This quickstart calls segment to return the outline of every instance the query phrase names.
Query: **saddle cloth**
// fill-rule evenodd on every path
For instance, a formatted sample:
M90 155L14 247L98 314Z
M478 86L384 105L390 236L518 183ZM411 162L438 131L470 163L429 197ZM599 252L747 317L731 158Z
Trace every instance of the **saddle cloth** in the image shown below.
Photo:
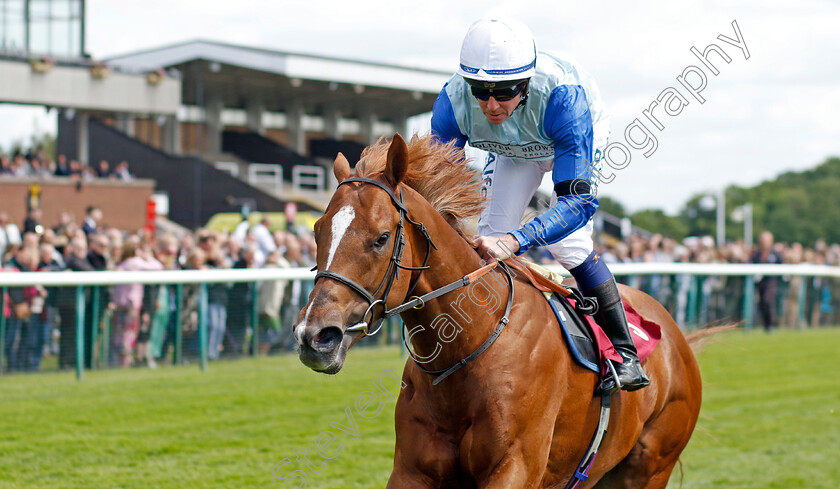
M615 350L611 341L601 327L591 316L579 314L574 308L574 301L554 293L549 300L549 304L554 312L571 354L575 361L584 367L598 373L604 373L605 360L610 360L617 363L623 363L622 359ZM661 331L659 325L640 316L627 302L623 302L631 335L636 346L640 360L643 361L651 354L661 338Z
M557 319L571 354L575 361L584 367L600 374L605 373L607 359L617 363L623 363L622 359L615 350L608 336L592 316L580 314L575 310L575 301L571 298L568 289L560 284L564 277L541 266L518 258L518 264L512 264L510 259L505 262L521 273L545 295ZM661 330L659 325L642 317L627 302L623 301L629 329L641 361L645 360L653 351L661 338Z

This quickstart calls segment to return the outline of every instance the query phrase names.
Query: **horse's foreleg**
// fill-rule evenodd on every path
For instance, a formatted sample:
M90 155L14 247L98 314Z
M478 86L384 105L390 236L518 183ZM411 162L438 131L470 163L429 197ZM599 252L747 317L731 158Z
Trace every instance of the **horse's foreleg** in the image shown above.
M415 425L408 435L404 435L398 438L394 459L394 467L386 487L390 489L437 489L442 487L444 481L452 479L455 475L455 463L454 450L452 446L438 440L421 426Z
M534 488L537 487L543 476L544 470L537 470L533 467L529 467L523 460L507 459L501 462L485 480L479 480L478 487L482 489Z
M530 453L524 453L519 448L521 443L515 443L495 466L485 475L480 475L476 478L478 488L485 489L528 488L535 488L543 478L546 468L548 454Z
M415 488L424 489L435 489L440 486L434 483L427 477L425 477L418 473L411 473L404 469L395 466L386 486L386 489L411 489Z

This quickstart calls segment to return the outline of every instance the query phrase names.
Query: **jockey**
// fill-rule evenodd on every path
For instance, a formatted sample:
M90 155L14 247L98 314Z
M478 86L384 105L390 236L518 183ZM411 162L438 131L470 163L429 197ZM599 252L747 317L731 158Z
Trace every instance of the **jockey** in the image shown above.
M609 137L609 118L592 77L572 63L547 53L537 51L534 37L525 25L513 20L486 19L474 22L462 43L459 68L440 92L433 109L432 133L444 143L455 139L462 148L468 140L470 145L490 152L482 173L484 193L488 202L478 222L477 252L486 260L506 258L524 253L531 247L542 245L571 273L584 294L598 298L600 322L624 362L615 366L619 386L612 375L605 377L600 386L601 391L612 392L620 388L630 391L645 387L650 383L641 366L629 330L615 278L593 248L591 218L598 206L596 195L597 181L593 178ZM554 188L549 209L523 225L520 221L544 174L551 170Z

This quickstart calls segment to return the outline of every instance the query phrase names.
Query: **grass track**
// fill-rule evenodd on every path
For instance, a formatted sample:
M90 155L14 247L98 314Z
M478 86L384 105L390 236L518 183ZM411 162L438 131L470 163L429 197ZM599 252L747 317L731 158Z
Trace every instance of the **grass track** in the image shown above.
M748 334L738 331L719 337L698 357L704 382L704 399L698 426L682 458L685 471L683 488L794 489L840 489L840 368L838 354L840 347L840 328L802 331L784 331L768 334L757 331ZM668 489L679 487L680 469L676 469Z
M278 487L272 480L272 468L286 457L292 462L277 469L278 479L300 469L308 476L308 488L383 488L393 459L393 402L385 401L385 409L371 420L358 415L354 403L362 391L377 392L372 383L384 369L401 374L403 361L397 349L362 349L352 351L346 369L337 376L318 375L303 368L293 356L253 359L212 364L204 374L194 367L142 370L91 372L78 384L70 373L8 376L0 378L0 488L223 488ZM787 331L773 334L733 332L720 337L699 356L705 382L704 405L697 431L683 456L685 475L684 488L840 489L840 376L837 363L840 328L799 332ZM327 429L339 436L328 449L343 451L328 461L315 454L315 439ZM331 422L348 425L345 408L350 407L360 435L354 437L330 426ZM309 458L321 472L314 472L295 460L294 452L310 448ZM297 487L302 479L290 479L284 487ZM678 470L668 489L679 487Z

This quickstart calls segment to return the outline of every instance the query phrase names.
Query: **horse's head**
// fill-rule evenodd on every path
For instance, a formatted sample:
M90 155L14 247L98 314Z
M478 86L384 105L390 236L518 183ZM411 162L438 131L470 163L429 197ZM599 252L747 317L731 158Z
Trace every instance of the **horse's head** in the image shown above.
M300 361L315 371L334 374L342 368L348 349L372 324L374 317L383 310L381 298L387 294L389 303L400 302L408 290L410 273L397 273L398 251L403 247L399 240L404 234L400 208L401 182L407 170L408 156L406 143L396 134L389 147L384 171L374 179L376 183L348 180L352 176L348 161L340 153L335 161L334 172L339 185L324 214L316 223L314 228L317 245L317 268L319 272L307 305L301 310L294 332L299 348ZM406 239L404 253L410 257L410 244Z

